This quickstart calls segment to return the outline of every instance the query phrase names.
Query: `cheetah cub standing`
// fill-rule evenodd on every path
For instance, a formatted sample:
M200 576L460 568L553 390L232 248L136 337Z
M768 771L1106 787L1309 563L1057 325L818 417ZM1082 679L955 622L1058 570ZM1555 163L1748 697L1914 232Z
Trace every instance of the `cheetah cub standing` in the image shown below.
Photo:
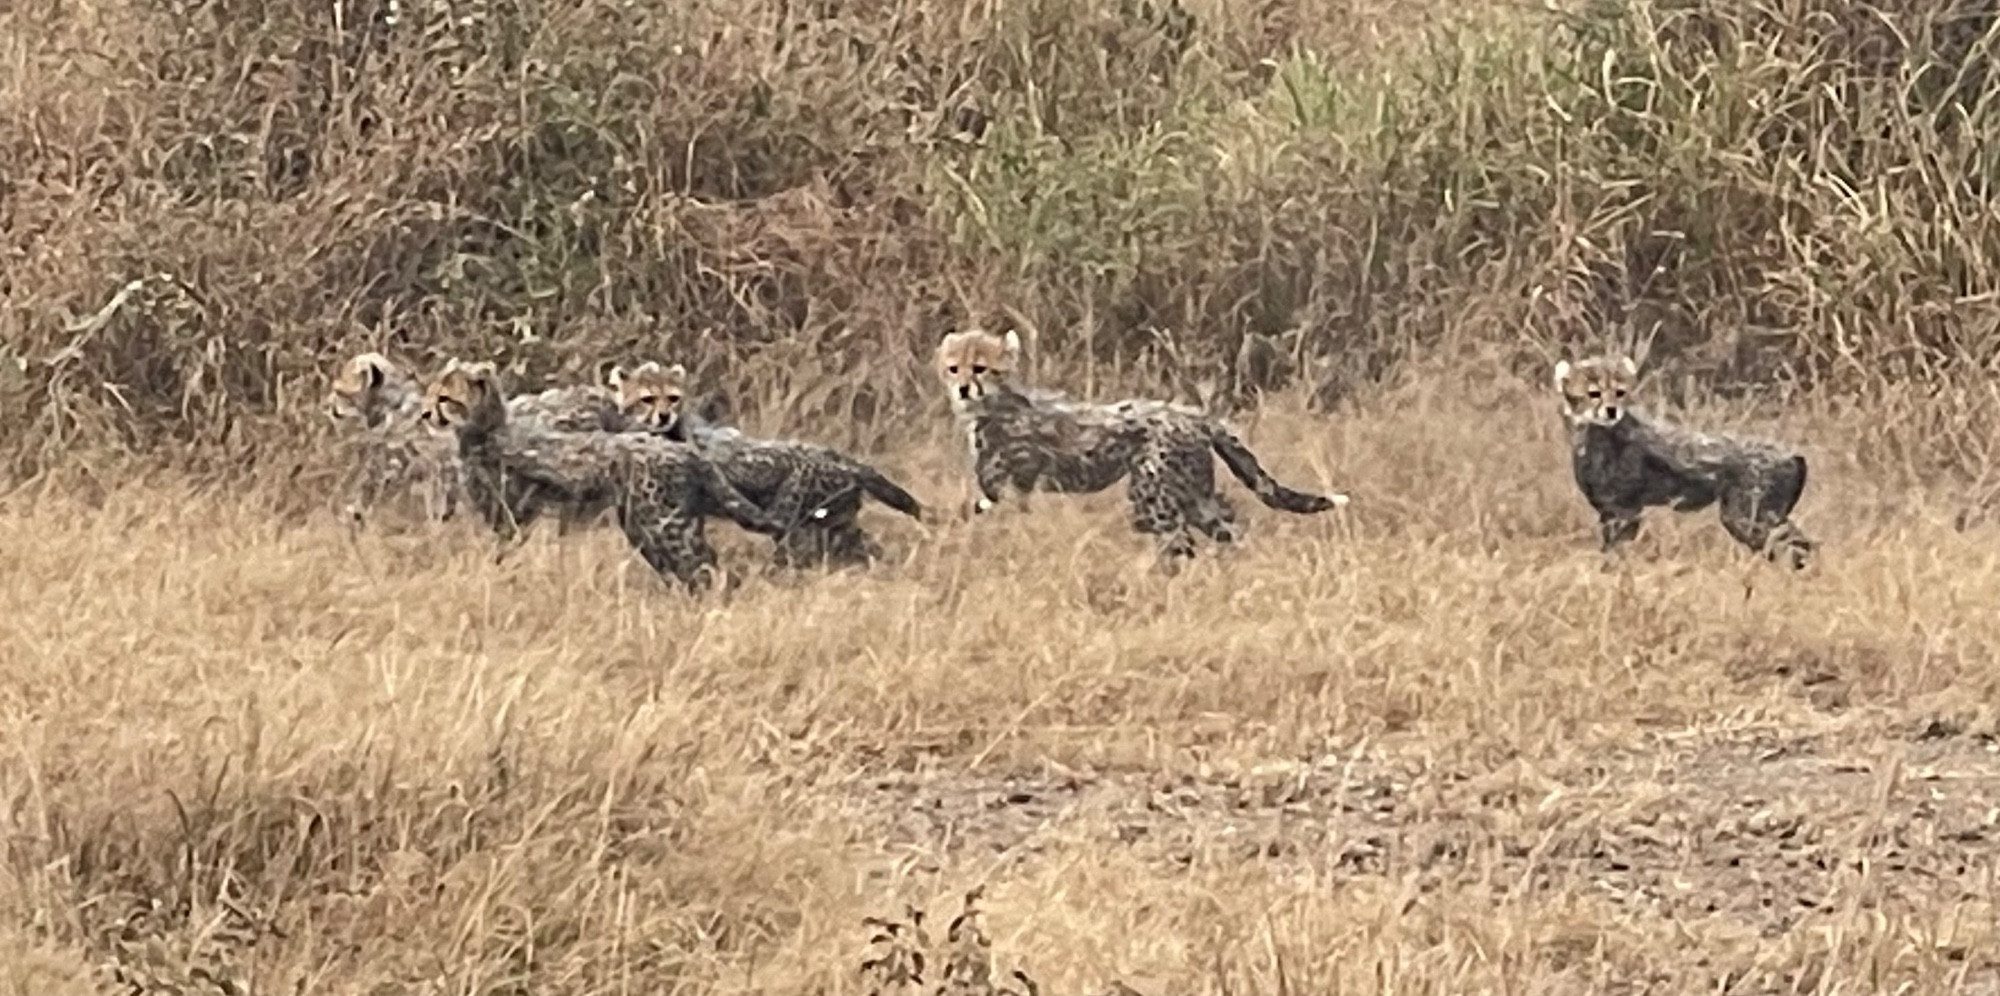
M511 420L498 374L491 363L465 363L454 359L431 381L424 394L423 421L455 432L467 499L503 539L547 505L609 505L628 541L659 574L677 579L691 591L700 592L712 585L716 556L704 532L706 517L725 517L754 532L780 536L784 530L729 484L716 467L690 446L640 433L564 432L530 420Z
M1093 404L1019 386L1013 381L1022 351L1018 335L969 330L944 336L934 359L956 417L967 437L978 495L973 511L988 512L1007 492L1095 493L1127 479L1131 526L1137 533L1155 536L1162 568L1170 572L1194 553L1198 533L1222 544L1240 541L1243 531L1231 502L1216 489L1213 456L1220 456L1226 467L1270 509L1313 515L1347 503L1347 495L1324 496L1290 489L1274 480L1233 430L1218 419L1191 407L1147 398Z
M431 431L419 421L422 390L414 377L401 365L378 352L365 352L349 359L335 372L326 401L327 412L334 422L350 430L347 440L354 458L351 499L343 511L351 526L359 527L375 508L387 501L415 502L420 519L432 522L448 520L457 512L458 474L456 444L448 435Z
M1638 535L1643 508L1665 506L1679 512L1694 512L1719 502L1722 525L1738 543L1775 561L1782 555L1794 569L1804 568L1816 546L1790 518L1807 482L1807 461L1796 450L1764 440L1724 434L1704 434L1643 414L1630 406L1638 383L1638 365L1627 355L1558 362L1554 369L1554 384L1563 401L1571 444L1573 473L1578 486L1599 517L1603 550L1609 551Z
M781 567L850 566L881 558L881 547L860 525L857 518L866 496L921 522L922 506L909 492L871 465L826 445L796 441L749 438L734 428L715 426L684 409L687 374L682 364L665 367L650 360L629 371L616 367L610 376L627 417L650 432L697 446L738 490L781 523L792 526L778 541L773 560Z
M336 372L327 399L328 413L337 423L353 427L351 442L357 451L356 494L345 510L351 524L360 525L366 512L398 492L414 495L427 522L451 519L459 505L462 470L458 462L457 445L450 433L436 431L420 420L423 389L414 375L379 352L367 352L351 358ZM505 399L510 417L554 430L584 432L620 432L634 428L622 413L615 395L601 387L585 386L552 389ZM563 504L559 509L558 533L566 534L603 510L588 506Z

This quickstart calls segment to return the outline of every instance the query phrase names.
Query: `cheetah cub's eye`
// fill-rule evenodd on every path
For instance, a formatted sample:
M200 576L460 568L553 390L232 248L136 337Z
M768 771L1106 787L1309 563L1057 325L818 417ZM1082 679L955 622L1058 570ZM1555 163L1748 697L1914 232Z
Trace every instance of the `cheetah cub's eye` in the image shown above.
M956 364L947 365L947 373L954 375L958 374L960 367Z
M982 375L987 372L988 369L985 365L975 364L972 369L973 373L976 375Z

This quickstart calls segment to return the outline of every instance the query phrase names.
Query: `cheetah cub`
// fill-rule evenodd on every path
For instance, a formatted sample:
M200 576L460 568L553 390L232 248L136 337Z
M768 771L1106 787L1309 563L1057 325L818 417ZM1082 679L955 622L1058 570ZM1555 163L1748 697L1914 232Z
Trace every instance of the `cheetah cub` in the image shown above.
M399 493L414 494L427 521L445 521L456 513L461 495L462 468L458 464L457 445L450 433L436 431L421 421L423 386L406 367L375 351L351 357L334 375L327 399L328 415L338 424L351 427L350 444L356 451L356 491L345 512L351 524L359 526L368 510ZM600 387L579 385L506 398L510 418L554 430L582 432L621 432L635 428L620 409L616 395ZM563 504L559 509L558 533L566 535L602 509Z
M1170 572L1194 553L1198 533L1220 543L1235 543L1244 535L1232 503L1215 488L1214 455L1268 507L1297 514L1317 514L1348 503L1346 494L1326 496L1291 489L1274 480L1233 430L1222 421L1192 407L1146 398L1092 404L1015 383L1022 348L1017 334L969 330L945 335L936 349L935 366L969 445L976 490L975 513L988 511L1008 492L1094 493L1126 479L1132 529L1155 538L1162 568Z
M455 442L447 435L431 431L419 421L422 390L414 377L402 366L379 352L366 352L350 358L334 373L326 400L327 415L348 431L345 441L352 453L350 499L343 511L351 526L360 527L367 516L383 503L416 504L419 519L432 522L446 521L456 513L458 468Z
M677 579L693 593L711 586L717 558L704 530L707 517L728 518L750 531L777 536L784 529L742 495L693 447L641 433L564 432L527 419L511 419L499 376L491 363L466 363L454 359L431 381L425 392L422 419L456 434L466 499L504 540L547 505L610 506L628 541L659 574Z
M737 437L742 434L735 428L716 424L689 408L689 375L684 365L677 363L667 366L650 360L630 369L615 365L607 377L607 382L624 417L639 429L680 441L700 443L716 437Z
M628 418L651 432L697 446L746 497L791 529L778 540L773 560L781 567L854 566L881 558L882 548L856 521L867 496L921 522L922 505L905 489L871 465L831 447L815 443L750 438L733 428L715 426L684 409L687 373L679 363L667 368L649 360L631 371L615 368L610 376Z
M1739 544L1774 561L1784 558L1795 570L1806 566L1816 544L1790 519L1807 481L1807 461L1797 450L1773 442L1734 435L1700 433L1645 414L1632 407L1640 376L1636 362L1627 356L1608 356L1556 363L1553 383L1561 399L1570 439L1574 479L1600 520L1602 549L1609 551L1637 536L1644 508L1664 506L1678 512L1694 512L1719 503L1722 525Z

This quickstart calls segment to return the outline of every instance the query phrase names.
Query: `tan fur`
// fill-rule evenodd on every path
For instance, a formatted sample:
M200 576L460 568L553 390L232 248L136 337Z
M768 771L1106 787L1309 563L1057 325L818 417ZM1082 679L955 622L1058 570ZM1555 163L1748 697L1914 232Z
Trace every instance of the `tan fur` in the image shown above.
M684 416L684 408L688 387L688 373L682 364L666 366L654 361L647 361L630 370L614 366L607 379L608 385L615 394L619 408L629 418L652 431L669 431L676 427Z
M1021 356L1021 344L1017 334L1011 330L1003 336L976 329L944 335L936 350L934 361L937 372L946 387L955 411L963 410L967 403L983 399L998 389L1011 385L1017 373Z
M388 420L402 417L414 422L420 389L415 379L404 367L378 352L364 352L345 361L333 376L326 400L330 416L337 421L356 421L369 426L377 426Z
M490 402L490 398L498 389L498 377L496 365L489 361L464 361L454 358L426 386L422 395L421 414L423 420L441 429L454 430L469 421L473 412Z
M1573 425L1586 424L1609 425L1618 422L1630 400L1637 396L1639 373L1636 362L1628 356L1586 358L1573 363L1567 360L1558 362L1554 372L1555 386L1564 404L1565 418Z
M404 367L379 352L366 352L348 359L334 373L326 399L327 413L336 423L350 428L348 443L353 453L351 493L343 514L356 527L380 504L415 505L414 516L427 521L448 520L455 512L458 494L455 445L450 437L430 430L420 419L421 387Z

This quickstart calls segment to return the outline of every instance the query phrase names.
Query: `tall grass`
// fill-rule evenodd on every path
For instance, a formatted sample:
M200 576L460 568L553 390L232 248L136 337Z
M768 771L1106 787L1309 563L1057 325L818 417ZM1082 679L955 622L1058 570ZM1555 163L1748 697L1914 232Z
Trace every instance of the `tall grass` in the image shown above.
M33 471L83 452L152 453L240 466L299 432L332 359L362 347L499 357L524 384L589 377L613 359L671 355L748 408L878 427L923 405L923 354L943 327L1008 321L1032 333L1037 354L1079 386L1116 381L1240 396L1302 378L1328 404L1418 353L1469 349L1517 373L1613 333L1652 333L1660 367L1713 387L1795 385L1877 393L1978 378L1993 358L1994 308L1992 5L1971 0L1597 0L1560 7L1349 0L830 4L491 0L481 3L267 0L23 0L0 12L1 415L14 468Z

